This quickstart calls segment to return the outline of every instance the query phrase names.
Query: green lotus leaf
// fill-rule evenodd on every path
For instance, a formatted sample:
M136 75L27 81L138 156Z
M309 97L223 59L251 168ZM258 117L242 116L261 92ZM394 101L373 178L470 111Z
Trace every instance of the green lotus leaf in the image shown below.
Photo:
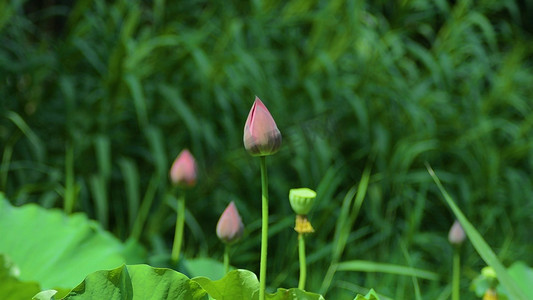
M8 255L20 271L19 280L24 281L34 281L39 283L42 289L57 289L65 288L69 290L78 284L89 274L98 270L116 268L125 263L137 263L143 260L144 250L135 242L129 242L125 245L111 234L105 231L97 222L90 220L82 213L78 213L66 216L61 210L55 209L48 210L34 204L29 204L18 207L12 206L0 192L0 253Z
M36 282L23 282L18 280L17 275L19 272L18 268L10 259L3 255L0 255L0 298L6 300L15 300L30 299L35 294L40 291L39 284Z
M97 271L87 276L84 281L72 290L65 299L101 299L112 300L116 299L161 300L169 299L178 300L198 300L207 299L206 293L200 286L200 285L183 274L170 269L162 268L156 268L146 265L132 265L126 266L124 265L115 269Z
M225 269L223 263L217 260L207 257L199 257L201 258L184 259L182 260L186 270L185 274L192 278L201 276L206 277L212 280L217 280L222 278L225 274Z
M529 299L533 299L533 289L530 288L533 286L533 269L523 262L521 261L517 261L510 266L508 270L509 274L515 281Z
M372 289L364 296L362 295L357 295L354 300L378 300L380 299L377 293Z
M259 282L256 276L253 272L246 270L238 269L229 272L220 280L213 281L206 277L194 277L192 280L198 283L213 299L220 300L243 299L243 300L250 299L250 300L254 298L254 294L258 294L259 286Z

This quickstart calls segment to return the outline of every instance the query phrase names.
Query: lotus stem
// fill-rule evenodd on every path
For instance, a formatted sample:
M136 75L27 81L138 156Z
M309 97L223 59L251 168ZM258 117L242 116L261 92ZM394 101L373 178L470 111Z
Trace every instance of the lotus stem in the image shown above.
M452 289L452 300L459 300L460 298L460 258L459 247L454 247L453 264L453 268Z
M306 277L306 261L305 246L305 242L304 235L300 233L298 236L299 257L300 269L300 276L299 281L298 288L302 290L305 290Z
M174 240L171 257L172 262L176 263L179 259L183 237L183 233L185 217L185 196L183 195L178 198L177 214L175 234Z
M226 275L229 271L229 250L230 246L227 244L225 245L224 260L224 265L225 273Z
M264 300L265 298L266 279L267 259L268 230L268 182L266 164L266 159L265 155L260 157L261 163L261 171L262 193L262 226L261 249L260 272L260 279L259 300Z

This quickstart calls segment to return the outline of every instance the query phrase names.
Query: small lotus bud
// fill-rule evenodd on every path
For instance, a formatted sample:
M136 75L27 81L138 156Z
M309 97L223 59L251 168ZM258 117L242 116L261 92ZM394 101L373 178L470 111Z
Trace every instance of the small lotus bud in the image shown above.
M460 225L459 221L455 220L449 232L448 238L450 243L453 245L457 246L462 244L465 239L465 233L461 225Z
M244 129L244 136L243 140L245 148L252 156L262 156L271 155L277 152L281 145L282 137L273 118L268 110L257 96L247 118Z
M177 185L188 187L194 186L196 182L197 170L195 159L187 149L185 149L179 154L173 163L169 173L172 184Z
M307 215L313 206L314 200L316 197L316 192L308 188L298 188L296 189L291 189L289 192L289 200L292 208L296 214L301 215Z
M225 243L230 244L235 242L239 240L243 234L244 228L241 218L233 201L227 206L227 207L222 214L217 224L216 231L218 238Z
M488 266L482 269L481 273L485 278L493 280L498 278L497 277L495 270L492 267Z

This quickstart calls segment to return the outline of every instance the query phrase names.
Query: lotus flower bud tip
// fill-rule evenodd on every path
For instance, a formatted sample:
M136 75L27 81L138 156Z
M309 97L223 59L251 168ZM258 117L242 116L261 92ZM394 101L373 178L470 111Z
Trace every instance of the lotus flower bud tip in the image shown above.
M195 185L196 181L197 173L197 168L195 160L191 153L185 148L177 157L174 161L172 165L169 173L171 182L175 185L179 185L187 187L191 187Z
M241 218L235 205L233 200L227 207L222 214L217 224L216 231L218 237L225 243L229 244L233 243L237 241L241 238L243 234L244 228Z
M465 239L466 238L465 233L459 221L455 220L449 232L448 239L451 244L456 246L462 244Z
M266 107L260 99L256 97L252 107L247 118L244 129L244 135L243 140L245 148L252 156L262 156L271 155L277 152L281 146L282 138L281 134L272 116Z

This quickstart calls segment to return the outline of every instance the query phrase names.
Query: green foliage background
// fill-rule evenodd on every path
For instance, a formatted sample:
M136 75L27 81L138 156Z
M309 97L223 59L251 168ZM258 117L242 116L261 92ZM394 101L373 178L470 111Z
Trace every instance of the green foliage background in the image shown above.
M519 259L533 265L533 181L533 5L527 1L273 1L95 1L8 1L0 2L0 188L15 205L35 202L47 207L62 207L65 199L75 200L74 211L84 211L123 240L130 235L142 201L154 201L140 240L150 249L153 265L171 250L176 203L166 175L174 158L184 148L189 148L200 164L198 187L188 192L185 252L187 257L208 256L221 259L223 248L214 233L218 217L229 202L235 200L247 229L245 238L232 252L232 264L258 272L260 232L260 197L259 162L246 153L242 144L243 126L255 95L262 99L276 120L284 139L281 152L268 159L270 180L272 235L269 250L268 286L296 287L298 264L293 219L288 200L289 188L305 186L318 190L317 204L310 216L317 233L307 239L309 259L308 290L318 292L333 249L332 239L343 196L358 182L366 165L372 166L367 196L342 257L346 260L361 259L412 266L442 274L440 281L418 281L395 275L347 272L337 272L326 298L343 299L372 286L381 294L398 299L410 299L419 287L424 299L446 298L449 294L452 249L447 242L447 232L454 220L425 169L424 162L430 162L463 211L506 265ZM473 296L467 286L484 264L468 243L462 249L464 267L462 289L466 299Z

